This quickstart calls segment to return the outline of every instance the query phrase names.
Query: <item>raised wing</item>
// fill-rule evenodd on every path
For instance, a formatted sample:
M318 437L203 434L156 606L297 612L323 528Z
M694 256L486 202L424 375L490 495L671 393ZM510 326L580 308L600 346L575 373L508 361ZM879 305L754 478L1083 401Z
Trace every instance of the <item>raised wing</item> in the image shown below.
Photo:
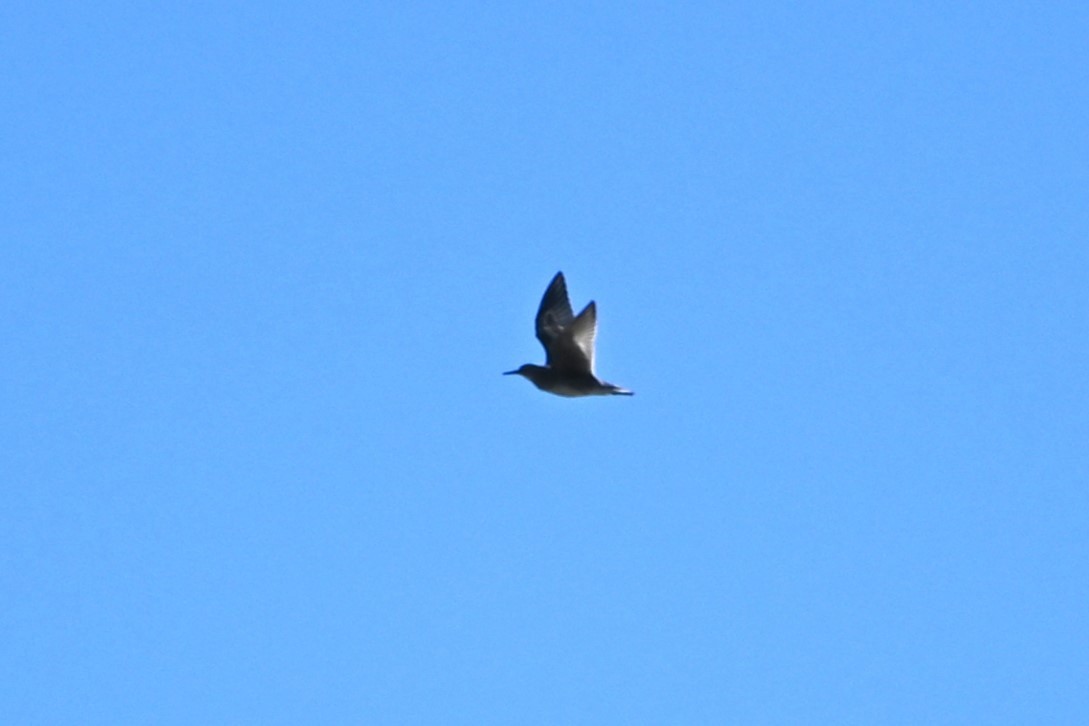
M544 347L547 354L551 355L550 348L575 321L568 297L564 276L562 272L558 272L551 281L543 297L538 310L535 323L536 335Z
M590 372L594 372L594 358L596 331L596 303L592 300L576 318L570 330L571 340L581 353Z
M591 301L576 318L572 312L562 271L554 277L544 295L536 319L536 334L546 351L546 362L552 369L581 373L593 373L594 345L596 333L596 305Z

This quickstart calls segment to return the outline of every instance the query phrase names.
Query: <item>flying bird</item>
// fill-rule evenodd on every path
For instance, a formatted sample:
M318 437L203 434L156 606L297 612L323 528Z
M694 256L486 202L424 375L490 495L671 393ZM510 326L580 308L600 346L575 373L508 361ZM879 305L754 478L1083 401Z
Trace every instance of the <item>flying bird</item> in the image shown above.
M596 306L593 300L575 317L572 313L563 272L557 272L545 292L537 312L535 324L536 336L546 351L546 366L525 364L516 370L505 372L504 375L521 375L543 391L566 397L578 397L592 395L634 395L631 391L600 380L594 375L594 347L596 331Z

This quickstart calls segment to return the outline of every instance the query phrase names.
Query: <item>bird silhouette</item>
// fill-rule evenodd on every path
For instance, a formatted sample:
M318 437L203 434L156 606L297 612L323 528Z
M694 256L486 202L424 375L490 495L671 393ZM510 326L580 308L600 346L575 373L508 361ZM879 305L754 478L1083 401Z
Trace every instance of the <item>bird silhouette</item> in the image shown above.
M546 366L525 364L515 370L507 372L503 375L521 375L543 391L566 397L578 397L592 395L634 395L632 391L600 380L594 375L594 351L596 332L596 304L592 300L576 317L572 312L563 272L557 272L545 292L539 307L535 322L536 336L546 351Z

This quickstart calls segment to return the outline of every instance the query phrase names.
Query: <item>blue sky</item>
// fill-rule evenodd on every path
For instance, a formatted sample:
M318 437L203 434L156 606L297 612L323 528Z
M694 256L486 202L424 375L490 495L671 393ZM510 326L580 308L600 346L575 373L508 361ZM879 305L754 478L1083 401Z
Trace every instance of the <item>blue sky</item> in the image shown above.
M39 3L0 10L0 355L5 365L0 397L0 721L7 723L420 723L1083 723L1089 720L1089 58L1085 3L918 3L307 3ZM566 274L574 307L598 300L598 373L638 395L568 401L499 373L543 358L531 324L541 293L557 269Z

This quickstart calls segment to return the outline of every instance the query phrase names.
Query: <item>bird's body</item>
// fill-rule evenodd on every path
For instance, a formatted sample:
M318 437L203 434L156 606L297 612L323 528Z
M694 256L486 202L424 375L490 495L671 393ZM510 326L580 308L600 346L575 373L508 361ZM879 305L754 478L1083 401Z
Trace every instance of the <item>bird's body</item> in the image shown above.
M574 397L593 395L634 395L631 391L600 380L594 375L593 368L596 327L596 304L592 301L575 317L572 312L562 272L558 272L549 285L542 299L535 321L536 335L546 352L546 366L527 364L504 375L516 374L525 377L541 390L561 396Z

